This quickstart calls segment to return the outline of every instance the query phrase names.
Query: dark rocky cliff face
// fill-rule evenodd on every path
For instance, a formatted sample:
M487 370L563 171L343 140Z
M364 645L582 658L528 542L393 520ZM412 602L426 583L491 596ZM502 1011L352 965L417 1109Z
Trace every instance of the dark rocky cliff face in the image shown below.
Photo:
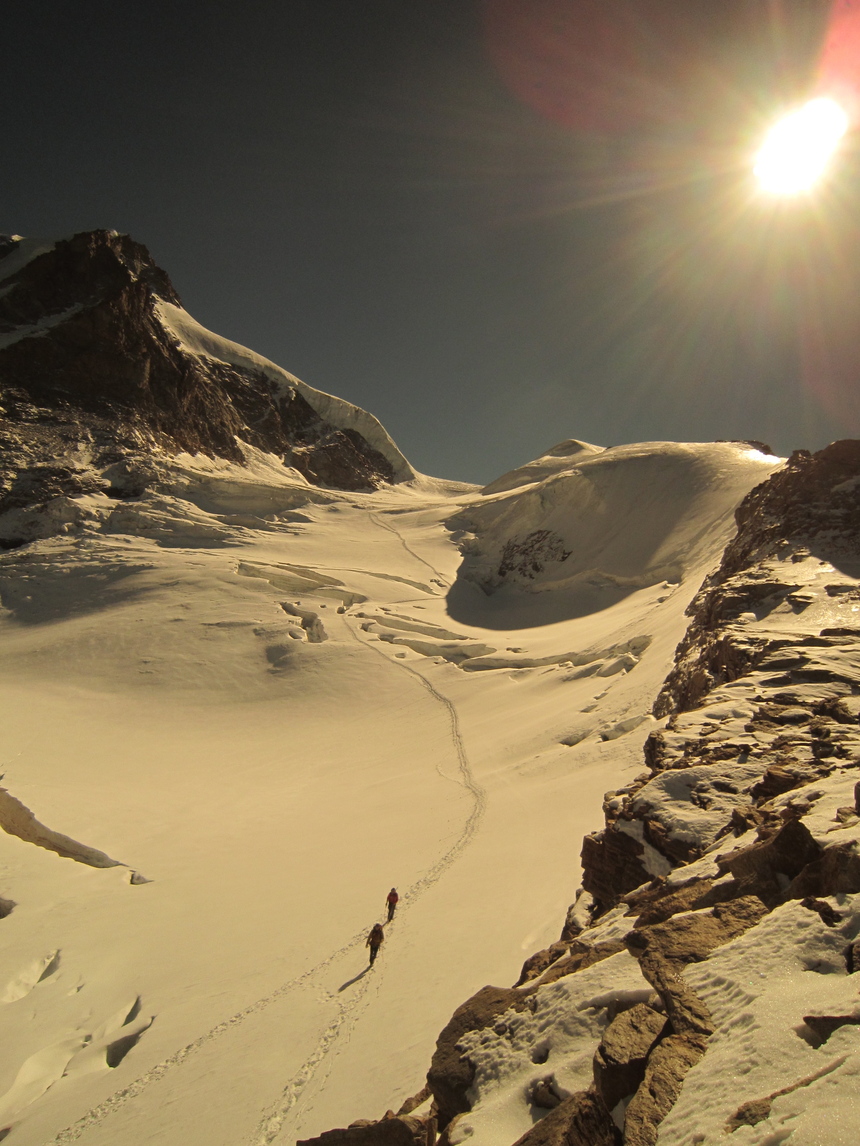
M353 428L337 428L325 420L296 388L280 386L266 373L190 353L159 323L155 302L181 303L166 274L156 266L146 248L124 235L94 230L63 241L16 268L19 240L3 238L0 252L0 513L63 494L70 496L107 486L92 475L130 454L152 451L203 453L243 463L239 441L277 455L315 484L350 490L370 490L395 479L393 463Z

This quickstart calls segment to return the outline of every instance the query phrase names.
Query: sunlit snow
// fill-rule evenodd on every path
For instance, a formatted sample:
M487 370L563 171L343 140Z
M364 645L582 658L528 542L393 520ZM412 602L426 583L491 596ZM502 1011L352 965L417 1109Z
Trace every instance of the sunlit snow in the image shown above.
M601 796L639 773L652 703L685 624L684 610L733 530L732 509L779 461L738 444L561 449L486 491L421 476L367 495L318 489L271 457L245 446L246 467L198 456L153 457L148 492L125 500L94 494L44 509L55 534L0 557L3 780L20 834L0 834L1 896L16 906L1 920L0 989L7 1050L0 1064L0 1126L13 1126L9 1146L282 1143L384 1112L421 1088L436 1036L456 1006L485 983L512 984L526 955L556 939L576 889L581 838L601 822ZM520 571L490 597L478 581L510 540L558 532L557 558L530 578ZM363 943L393 884L403 897L372 972ZM172 314L172 330L198 353L225 356L224 344ZM69 841L65 857L50 849L45 831ZM116 866L90 866L95 853Z

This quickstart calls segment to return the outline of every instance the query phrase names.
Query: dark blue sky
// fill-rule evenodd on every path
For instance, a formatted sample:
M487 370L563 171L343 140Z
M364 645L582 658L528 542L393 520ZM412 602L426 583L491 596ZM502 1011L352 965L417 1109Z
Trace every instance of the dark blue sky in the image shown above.
M3 5L4 59L0 82L4 121L0 175L0 232L57 236L99 226L128 232L150 248L199 322L277 361L310 384L358 403L376 414L419 470L484 482L569 436L609 445L640 439L762 438L782 452L860 430L855 342L858 325L856 159L849 152L814 202L773 208L754 197L746 160L776 108L805 89L826 3L801 0L603 0L604 10L635 11L639 37L632 57L593 59L616 48L589 25L590 0L383 0L122 0L33 0ZM539 94L553 94L561 58L567 82L581 65L581 85L554 119L517 97L501 78L486 36L515 5L538 14L559 42L535 59L521 35L503 48Z

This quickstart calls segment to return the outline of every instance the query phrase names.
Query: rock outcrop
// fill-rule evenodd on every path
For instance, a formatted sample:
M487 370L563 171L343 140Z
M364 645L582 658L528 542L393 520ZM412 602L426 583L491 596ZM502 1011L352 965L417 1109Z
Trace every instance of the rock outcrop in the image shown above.
M497 1018L509 1010L520 1010L528 1006L528 994L517 990L487 986L459 1007L439 1036L427 1078L428 1085L433 1096L439 1129L444 1130L454 1117L470 1109L468 1093L474 1078L474 1066L458 1049L459 1042L468 1032L492 1026Z
M847 774L860 760L860 627L854 612L859 595L860 543L857 485L860 481L860 442L837 442L816 454L801 452L743 500L737 512L738 534L728 546L721 563L690 606L691 623L677 651L675 664L654 705L654 715L669 718L665 728L651 734L645 752L648 769L626 789L607 795L605 830L586 838L583 848L584 884L605 911L647 878L664 877L674 866L700 858L723 837L734 837L752 828L773 835L799 804L783 797L825 777ZM844 818L857 814L853 798L847 798ZM810 871L805 894L815 894Z
M298 1141L296 1146L344 1146L432 1146L435 1141L435 1128L431 1120L407 1116L397 1116L389 1112L387 1116L377 1121L359 1120L347 1128L328 1131L316 1138Z
M115 232L92 231L48 245L5 237L0 247L0 540L8 547L28 538L25 511L66 499L53 507L58 527L75 519L67 500L100 490L122 498L140 495L142 482L117 480L124 464L159 453L200 453L245 465L245 445L275 456L314 485L359 491L415 476L377 421L365 412L316 391L270 363L203 330L185 312L169 279L141 244Z

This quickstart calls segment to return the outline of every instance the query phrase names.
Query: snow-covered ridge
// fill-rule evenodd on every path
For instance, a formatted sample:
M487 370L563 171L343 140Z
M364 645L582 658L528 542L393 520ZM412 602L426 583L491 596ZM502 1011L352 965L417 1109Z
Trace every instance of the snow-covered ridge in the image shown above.
M553 447L545 454L505 474L486 485L481 492L486 496L542 481L554 474L571 468L575 461L583 461L590 455L603 452L604 447L595 446L575 439L569 439Z
M570 611L598 606L599 602L665 581L676 584L703 562L716 562L734 529L733 510L745 493L781 464L781 460L739 443L694 444L648 443L600 449L574 442L555 447L534 471L543 475L547 458L552 462L550 474L530 483L519 479L533 476L528 466L514 472L517 483L504 481L499 493L489 494L497 483L485 488L481 501L472 503L449 521L460 532L464 563L458 576L464 593L464 610L469 585L477 585L486 594L535 594L552 592L556 603L568 599Z
M344 400L315 389L277 365L248 349L208 330L198 323L182 308L159 298L155 304L155 310L166 331L189 353L264 374L274 382L281 392L297 391L322 418L338 428L355 430L392 463L396 481L407 481L416 476L414 471L380 423L372 414Z
M0 284L5 283L31 261L39 256L52 250L56 245L56 240L50 240L35 238L27 238L15 235L8 238L14 243L5 255L0 255Z

